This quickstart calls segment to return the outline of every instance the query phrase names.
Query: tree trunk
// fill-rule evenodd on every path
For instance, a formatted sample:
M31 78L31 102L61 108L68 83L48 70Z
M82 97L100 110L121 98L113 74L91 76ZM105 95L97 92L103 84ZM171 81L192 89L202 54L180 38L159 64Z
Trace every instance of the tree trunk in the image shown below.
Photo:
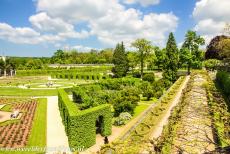
M143 78L143 69L144 65L143 58L141 60L141 81Z
M6 75L6 68L4 71L4 75L6 78L7 73Z
M190 71L191 64L189 62L188 64L188 69L187 73L189 76L191 72Z

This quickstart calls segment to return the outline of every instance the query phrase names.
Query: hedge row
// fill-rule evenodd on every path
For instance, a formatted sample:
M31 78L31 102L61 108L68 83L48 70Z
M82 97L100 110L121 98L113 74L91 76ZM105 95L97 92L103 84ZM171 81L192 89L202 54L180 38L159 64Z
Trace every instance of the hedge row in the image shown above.
M29 76L44 75L48 75L62 73L66 74L67 73L75 73L75 74L80 72L84 73L88 72L86 73L90 73L92 74L96 72L97 74L100 73L106 72L112 68L108 67L97 67L99 68L92 67L94 68L90 67L82 67L82 68L66 69L62 68L62 69L55 68L57 69L44 69L28 70L17 70L17 76Z
M218 71L217 76L216 74L216 79L219 84L221 87L221 88L228 97L230 98L230 73L222 71Z
M109 76L108 75L104 75L97 73L99 74L93 73L94 74L90 73L52 73L51 76L52 78L65 79L75 79L90 80L97 80L109 78Z
M81 111L77 108L76 104L75 104L69 100L68 95L63 89L59 89L59 99L58 104L59 102L59 108L61 115L65 128L68 138L70 147L75 148L87 148L95 144L96 142L96 121L99 117L103 117L102 124L102 132L101 132L103 136L107 136L111 134L112 123L112 119L111 106L107 104L104 104L96 107Z
M215 86L212 80L208 77L208 86L206 86L208 99L208 103L211 109L210 112L212 116L212 118L214 129L218 143L220 147L230 146L230 114L228 111L228 106L222 95ZM219 73L218 76L220 75Z

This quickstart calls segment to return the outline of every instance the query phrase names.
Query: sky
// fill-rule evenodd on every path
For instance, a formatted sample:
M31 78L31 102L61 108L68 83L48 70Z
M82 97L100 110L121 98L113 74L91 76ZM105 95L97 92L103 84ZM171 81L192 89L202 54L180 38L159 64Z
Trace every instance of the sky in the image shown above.
M52 56L55 51L59 49L69 50L74 49L81 51L89 51L92 49L114 48L117 43L123 41L127 49L130 49L131 42L138 38L144 38L150 40L153 45L164 47L170 32L174 33L178 46L182 44L187 30L193 30L206 39L206 45L214 36L222 34L226 23L230 23L230 0L83 0L0 0L0 55L13 56Z

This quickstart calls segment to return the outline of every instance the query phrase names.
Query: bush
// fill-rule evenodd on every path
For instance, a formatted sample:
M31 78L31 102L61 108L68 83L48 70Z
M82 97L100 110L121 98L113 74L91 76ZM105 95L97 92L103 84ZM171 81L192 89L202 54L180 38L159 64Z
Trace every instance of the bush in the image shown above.
M134 73L133 71L133 77L136 78L141 78L141 75L139 71L135 71Z
M217 66L220 64L220 60L214 59L210 59L205 61L204 60L204 65L207 70L209 70L213 71L216 67Z
M149 99L154 96L153 88L149 82L145 81L143 81L141 85L139 87L142 91L143 96L148 98L147 99L147 100L151 100Z
M114 125L119 126L124 125L133 117L127 112L122 112L124 113L120 113L119 117L116 118L114 122Z
M229 98L230 100L230 74L227 72L222 71L218 71L217 76L216 74L216 79L220 86L224 92Z
M138 89L134 87L126 87L128 88L124 88L123 90L118 93L117 92L117 97L113 100L114 104L113 102L114 111L114 115L117 116L121 113L124 112L128 112L132 115L134 112L134 110L138 104L138 103L140 100L139 93L140 93Z
M143 81L147 81L151 83L153 83L155 81L155 77L154 73L150 73L148 74L144 74L143 79Z

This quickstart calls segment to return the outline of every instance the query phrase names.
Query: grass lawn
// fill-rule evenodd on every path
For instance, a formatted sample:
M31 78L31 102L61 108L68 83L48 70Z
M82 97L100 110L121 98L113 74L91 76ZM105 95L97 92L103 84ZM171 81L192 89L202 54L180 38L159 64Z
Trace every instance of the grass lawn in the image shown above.
M29 89L13 88L0 88L0 95L3 96L56 96L57 94L57 90L55 89Z
M47 120L46 116L47 112L47 99L45 98L40 98L39 100L38 98L38 103L34 118L32 126L32 129L30 133L28 143L26 147L25 148L35 147L39 147L43 148L46 147L46 134ZM19 151L8 151L6 152L0 151L1 154L42 154L45 152L35 151L37 152L27 151L23 151L25 152ZM28 148L27 150L29 150Z
M141 104L139 105L135 108L133 118L132 116L133 119L139 115L140 114L151 105L149 104L150 105L146 104Z

